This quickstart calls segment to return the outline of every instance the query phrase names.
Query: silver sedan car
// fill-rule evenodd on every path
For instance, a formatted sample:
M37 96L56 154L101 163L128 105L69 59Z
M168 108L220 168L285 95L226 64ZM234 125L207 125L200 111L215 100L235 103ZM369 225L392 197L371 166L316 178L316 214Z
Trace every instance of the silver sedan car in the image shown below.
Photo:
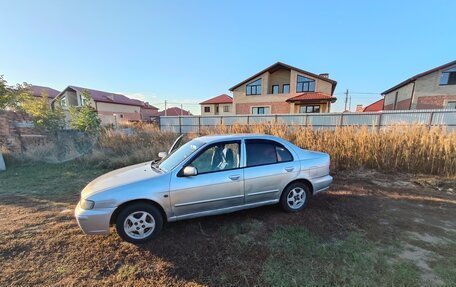
M81 199L76 208L75 215L81 229L87 234L108 234L111 225L115 225L118 234L124 240L136 244L145 242L156 236L162 228L164 223L185 219L232 212L239 210L278 203L286 212L296 212L305 208L311 196L327 189L333 180L329 173L330 157L326 153L304 150L283 139L270 135L237 134L233 135L215 135L196 138L178 147L180 137L169 151L160 153L161 160L143 163L115 170L99 177L88 184L81 193Z

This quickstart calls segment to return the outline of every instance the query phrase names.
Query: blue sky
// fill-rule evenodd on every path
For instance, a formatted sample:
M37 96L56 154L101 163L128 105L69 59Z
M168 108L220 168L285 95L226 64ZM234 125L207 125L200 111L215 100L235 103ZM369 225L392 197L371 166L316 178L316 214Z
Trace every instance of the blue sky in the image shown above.
M360 93L379 93L415 74L456 59L456 1L217 1L44 1L0 0L1 18L0 71L10 84L25 82L62 89L69 84L130 95L147 100L161 108L165 99L174 103L184 103L184 108L199 111L197 102L224 93L232 86L271 64L280 61L316 73L326 73L339 82L335 93L338 99L332 111L341 111L344 105L343 94L346 88L353 92L352 97L352 110L356 104L367 104L379 99L380 95Z

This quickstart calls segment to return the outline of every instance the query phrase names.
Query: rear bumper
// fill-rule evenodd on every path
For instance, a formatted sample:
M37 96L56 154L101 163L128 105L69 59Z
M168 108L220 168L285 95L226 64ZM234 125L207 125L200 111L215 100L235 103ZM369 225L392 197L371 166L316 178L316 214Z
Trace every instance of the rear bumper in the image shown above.
M75 216L79 226L85 234L94 235L98 234L105 235L109 234L110 219L113 212L114 212L114 208L109 208L86 210L82 209L79 204L78 204L75 210Z
M328 175L326 176L320 177L312 179L313 188L314 190L313 194L316 194L327 190L332 182L333 180L332 176Z

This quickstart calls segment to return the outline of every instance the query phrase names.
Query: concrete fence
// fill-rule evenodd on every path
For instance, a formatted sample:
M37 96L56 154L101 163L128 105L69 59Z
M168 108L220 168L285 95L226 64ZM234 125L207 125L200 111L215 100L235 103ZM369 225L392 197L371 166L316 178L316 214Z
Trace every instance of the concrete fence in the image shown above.
M169 131L177 133L199 133L201 130L214 128L219 125L231 126L235 124L242 124L247 125L259 123L274 123L283 124L289 126L307 126L316 129L334 129L339 126L366 126L373 129L379 129L393 125L405 125L422 124L430 127L435 126L443 126L450 130L456 130L456 110L407 110L405 111L387 111L367 113L330 113L308 114L287 114L265 115L241 115L219 116L172 116L160 117L160 129L163 131Z

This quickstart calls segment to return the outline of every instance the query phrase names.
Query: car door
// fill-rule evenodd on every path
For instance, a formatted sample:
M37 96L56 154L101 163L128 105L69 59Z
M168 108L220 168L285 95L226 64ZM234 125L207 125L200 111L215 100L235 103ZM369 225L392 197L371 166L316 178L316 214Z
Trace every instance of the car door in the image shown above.
M170 184L170 199L173 211L175 216L187 216L196 215L200 213L214 211L220 211L225 208L242 205L244 204L243 171L240 167L241 145L241 141L226 141L209 145L187 162L178 173L172 176ZM189 165L195 167L198 172L196 176L182 176L182 169Z
M245 200L246 204L270 201L279 199L281 190L298 175L300 167L299 161L295 161L291 152L283 145L275 141L269 140L245 139L246 166L244 169L244 178Z

